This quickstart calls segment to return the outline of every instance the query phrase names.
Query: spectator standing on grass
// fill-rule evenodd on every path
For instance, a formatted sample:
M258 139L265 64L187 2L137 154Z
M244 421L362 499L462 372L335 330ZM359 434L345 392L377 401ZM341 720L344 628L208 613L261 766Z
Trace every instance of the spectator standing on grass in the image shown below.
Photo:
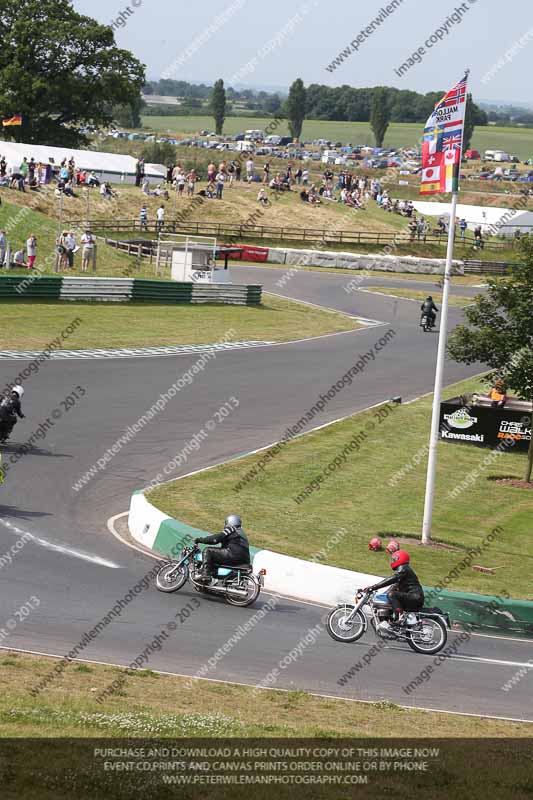
M223 171L219 171L216 176L216 199L222 199L225 180L226 177Z
M309 171L306 167L302 172L302 182L303 186L307 186L308 185L309 175Z
M252 182L254 174L254 162L252 158L249 158L246 162L246 164L247 180L249 184Z
M295 180L297 185L301 185L302 176L303 172L301 168L300 167L296 170L295 175Z
M66 253L65 254L68 268L73 269L74 267L74 253L76 246L76 240L73 231L69 231L64 233L63 238L63 245L65 248Z
M235 166L233 161L231 161L228 167L228 188L231 188L233 185L235 177Z
M208 165L207 170L207 182L209 183L213 183L216 175L216 167L212 160Z
M4 156L0 156L0 177L4 177L6 176L7 168L7 164L6 160Z
M240 161L237 161L235 165L235 173L236 181L239 182L241 181L241 177L242 167Z
M477 249L484 249L484 244L482 234L482 229L480 224L474 229L474 247Z
M165 208L162 204L157 210L156 214L157 218L157 224L156 229L159 234L163 228L165 217Z
M466 232L468 225L465 219L463 218L462 218L459 223L460 233L460 237L463 242L465 239Z
M4 265L7 247L7 240L6 235L4 230L0 230L0 270Z
M195 170L191 169L187 176L187 196L192 197L195 192L195 187L197 179L197 175Z
M82 263L81 268L82 272L87 272L89 263L91 260L93 263L93 271L96 271L95 254L95 246L96 240L90 229L87 229L81 238L82 250Z
M28 268L33 269L35 263L37 252L37 240L34 234L30 234L30 235L26 242L26 246L28 261Z
M23 176L24 180L26 180L28 174L29 168L26 157L24 157L22 162L20 165L19 169L19 173Z
M148 226L148 218L147 205L143 204L140 211L139 216L140 226L142 230L147 230Z
M263 170L263 184L268 185L269 181L270 169L270 164L267 160L264 165Z

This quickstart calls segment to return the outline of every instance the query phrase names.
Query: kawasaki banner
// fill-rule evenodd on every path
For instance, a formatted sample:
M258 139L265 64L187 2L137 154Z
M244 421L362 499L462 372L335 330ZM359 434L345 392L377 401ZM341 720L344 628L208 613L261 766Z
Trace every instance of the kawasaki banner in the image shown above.
M441 404L440 413L440 439L449 442L463 442L496 448L515 448L520 452L527 452L531 438L532 416L531 412L481 406L461 406L459 399L454 398Z

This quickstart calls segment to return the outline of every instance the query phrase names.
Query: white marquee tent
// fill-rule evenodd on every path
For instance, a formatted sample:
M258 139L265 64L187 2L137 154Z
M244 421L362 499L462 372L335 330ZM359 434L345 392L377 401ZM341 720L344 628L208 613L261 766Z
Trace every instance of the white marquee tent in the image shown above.
M457 217L460 219L464 218L468 224L468 228L472 230L480 224L483 232L495 235L512 235L518 230L525 233L533 231L533 211L520 208L498 208L459 204L457 208ZM423 201L414 201L413 205L418 213L424 216L433 216L449 218L452 204L446 203Z
M136 166L136 159L132 156L86 150L67 149L59 147L0 141L0 155L4 155L9 169L17 171L24 157L29 161L32 157L36 163L51 164L59 166L64 158L68 160L73 157L77 167L85 170L94 171L98 177L111 181L123 180L130 183L134 181ZM166 178L166 169L164 165L146 164L145 173L148 178L159 180Z

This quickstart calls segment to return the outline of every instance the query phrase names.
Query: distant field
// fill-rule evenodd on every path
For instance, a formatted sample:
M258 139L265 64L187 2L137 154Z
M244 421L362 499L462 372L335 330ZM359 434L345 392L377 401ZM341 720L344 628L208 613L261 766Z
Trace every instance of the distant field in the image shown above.
M477 128L471 146L481 152L487 149L502 149L518 156L522 159L533 158L533 129L521 129L489 126L485 128ZM368 123L311 120L304 123L302 138L306 140L321 138L355 144L373 143L373 136ZM144 116L142 125L148 130L176 134L187 134L196 133L203 129L212 131L214 124L212 117L204 116L180 116L172 117ZM390 125L384 144L393 147L416 147L422 131L422 124L395 123ZM225 123L224 132L230 135L242 132L246 129L265 129L273 119L257 117L228 117ZM284 135L289 133L287 123L283 121L274 133Z

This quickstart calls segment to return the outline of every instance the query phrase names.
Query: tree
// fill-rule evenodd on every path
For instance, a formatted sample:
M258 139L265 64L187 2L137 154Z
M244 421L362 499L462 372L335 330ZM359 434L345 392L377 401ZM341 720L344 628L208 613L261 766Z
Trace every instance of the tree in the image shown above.
M214 84L210 99L210 108L215 120L215 131L218 136L222 134L226 111L226 93L223 80L219 79Z
M176 161L176 151L173 145L168 142L153 142L151 143L147 143L143 148L141 154L146 163L169 165L175 165Z
M387 89L382 86L374 90L372 100L370 120L370 125L374 135L377 147L382 147L385 136L390 120L390 111L389 98Z
M521 262L514 267L511 273L503 278L487 279L488 288L485 294L477 296L464 313L469 324L459 326L453 331L448 344L448 352L454 360L468 364L480 362L490 366L520 398L529 401L533 401L533 316L531 312L531 299L533 295L533 236L521 241ZM530 483L533 469L533 438L529 448L527 465L524 480Z
M488 117L485 111L480 108L473 101L472 95L469 93L467 97L467 101L465 115L465 121L463 143L463 153L465 153L470 147L475 127L477 125L488 125Z
M75 146L86 141L79 129L85 125L108 126L113 120L113 106L134 103L144 82L144 67L131 53L116 46L112 29L76 12L68 0L3 0L0 4L0 28L2 32L2 44L0 48L0 116L5 118L17 114L23 115L22 127L4 129L5 134L24 142L56 145Z
M147 105L142 99L141 95L139 93L138 97L129 104L119 104L113 108L113 120L121 126L129 128L142 128L142 123L141 114Z
M290 88L288 97L285 106L285 113L289 123L289 128L291 136L296 140L300 139L302 129L306 114L307 93L304 85L302 79L298 78L293 83Z

